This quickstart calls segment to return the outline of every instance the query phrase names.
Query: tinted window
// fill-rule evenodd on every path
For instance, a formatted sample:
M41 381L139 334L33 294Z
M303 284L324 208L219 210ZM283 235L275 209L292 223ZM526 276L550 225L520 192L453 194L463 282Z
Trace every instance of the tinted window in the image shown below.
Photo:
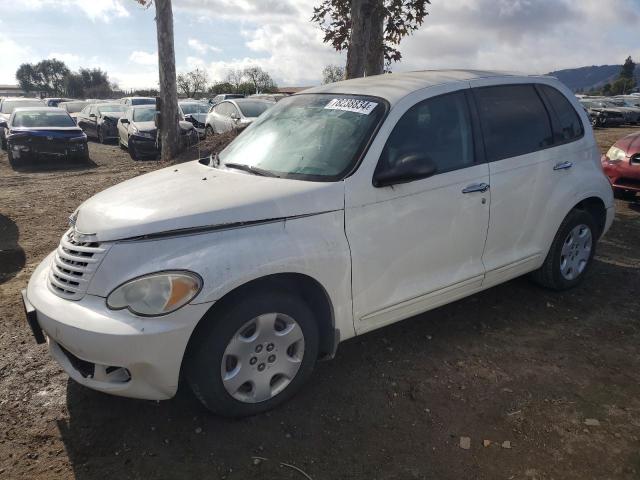
M393 168L398 162L410 155L424 156L434 162L437 168L436 173L441 173L470 166L474 163L474 154L472 130L466 98L462 91L425 100L415 105L405 113L395 126L386 144L381 157L378 171L384 171L389 168Z
M582 124L577 113L571 104L564 95L555 88L545 85L541 85L540 87L547 99L555 116L557 125L554 125L554 137L555 143L563 143L580 138L584 132Z
M13 120L12 126L17 127L25 127L29 128L42 127L75 127L76 125L73 119L65 111L19 111L15 113Z
M146 105L151 104L155 105L156 101L155 98L136 98L131 100L131 104L134 105Z
M549 118L546 110L538 94L532 85L506 85L500 86L478 88L474 90L482 126L487 157L489 162L531 153L543 149L552 145L553 140Z
M245 117L257 117L261 114L268 108L272 105L261 102L239 102L238 106L240 110Z

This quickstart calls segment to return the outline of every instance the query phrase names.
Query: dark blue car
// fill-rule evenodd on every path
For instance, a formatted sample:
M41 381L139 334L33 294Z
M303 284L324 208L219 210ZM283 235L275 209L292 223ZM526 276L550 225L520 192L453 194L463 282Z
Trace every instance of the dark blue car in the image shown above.
M33 107L29 108L16 108L5 125L0 120L0 127L4 127L8 130L7 141L7 150L10 163L15 166L25 163L55 163L85 162L89 160L87 137L65 110L58 108Z

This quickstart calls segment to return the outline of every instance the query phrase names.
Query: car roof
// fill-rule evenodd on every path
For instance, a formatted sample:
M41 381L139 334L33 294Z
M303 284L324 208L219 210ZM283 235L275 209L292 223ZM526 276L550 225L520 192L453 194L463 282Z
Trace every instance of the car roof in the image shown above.
M67 111L61 108L57 107L48 107L44 106L42 107L18 107L14 109L14 113L18 112L29 111L47 111L60 112L67 113Z
M245 98L233 98L225 100L223 101L225 102L229 102L238 104L253 103L263 103L271 105L273 102L268 101L263 99L255 98L249 98L243 97Z
M437 85L460 82L466 82L478 79L495 77L514 78L521 77L534 78L534 76L520 75L515 73L495 71L465 70L426 70L420 71L376 75L341 81L308 89L295 95L326 93L364 95L379 97L387 100L392 105L396 103L402 98L415 91Z

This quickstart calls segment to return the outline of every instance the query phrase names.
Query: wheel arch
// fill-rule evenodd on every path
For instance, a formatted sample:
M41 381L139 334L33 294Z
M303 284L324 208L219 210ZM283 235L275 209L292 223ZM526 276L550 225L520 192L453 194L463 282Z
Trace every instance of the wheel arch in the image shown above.
M593 217L598 227L598 238L603 234L606 224L606 206L604 201L600 197L594 196L590 196L577 203L569 212L576 209L585 211Z
M202 332L211 324L216 321L216 314L224 309L257 291L272 290L276 289L297 294L307 303L316 317L320 336L319 351L319 358L332 358L340 340L339 330L335 328L334 308L329 295L325 288L315 279L305 274L289 272L272 274L257 278L247 282L229 291L216 301L200 320L196 326L189 339L185 353L185 358L189 353L192 347L199 339Z

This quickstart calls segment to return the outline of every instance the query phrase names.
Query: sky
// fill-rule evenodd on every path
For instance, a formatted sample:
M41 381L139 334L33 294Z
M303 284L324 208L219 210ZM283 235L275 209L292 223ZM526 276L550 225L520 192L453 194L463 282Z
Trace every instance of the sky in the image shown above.
M640 18L640 0L432 0L428 16L420 29L400 44L403 60L391 66L393 71L445 68L463 68L516 71L526 73L546 73L557 69L606 64L621 64L629 54L640 61L640 43L637 32ZM320 83L322 68L328 64L344 65L346 57L322 42L322 33L310 20L314 7L321 0L173 0L176 59L178 73L200 67L206 69L211 81L222 81L230 69L256 65L266 70L280 86L306 86ZM15 83L15 72L20 64L54 57L62 60L73 70L83 67L98 67L108 72L110 79L124 89L157 87L157 50L153 7L145 10L132 0L2 0L0 7L0 83Z

